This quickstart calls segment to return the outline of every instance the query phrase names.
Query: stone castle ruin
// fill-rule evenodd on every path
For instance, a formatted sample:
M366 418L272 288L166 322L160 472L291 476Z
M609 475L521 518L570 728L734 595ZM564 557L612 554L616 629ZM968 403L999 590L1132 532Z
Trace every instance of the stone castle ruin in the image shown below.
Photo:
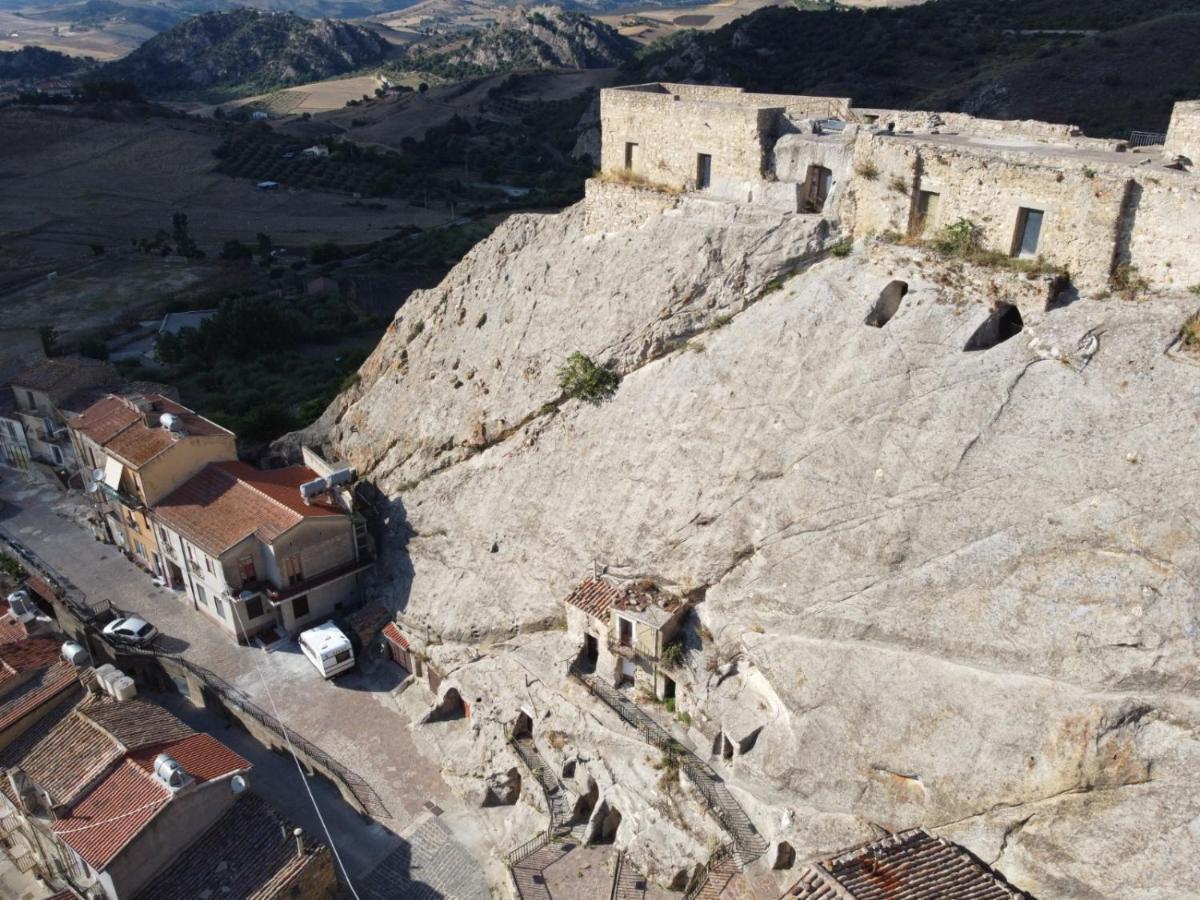
M699 192L705 197L788 213L812 213L840 222L855 237L884 234L927 239L952 222L967 220L977 225L985 249L1023 259L1038 259L1069 272L1079 286L1103 286L1119 271L1134 272L1152 287L1184 287L1200 282L1200 257L1190 240L1200 226L1200 185L1192 160L1200 160L1200 101L1176 104L1165 146L1133 150L1120 140L1086 138L1075 127L1032 121L996 121L959 114L854 108L849 99L748 93L736 88L657 83L604 90L601 98L602 176L674 192Z

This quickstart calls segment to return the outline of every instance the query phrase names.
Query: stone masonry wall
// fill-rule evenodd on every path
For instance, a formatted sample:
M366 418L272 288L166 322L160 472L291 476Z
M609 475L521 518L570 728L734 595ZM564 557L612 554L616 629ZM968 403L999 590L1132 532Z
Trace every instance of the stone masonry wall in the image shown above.
M1185 157L1194 164L1200 165L1200 101L1177 102L1173 109L1164 149L1168 155Z
M605 231L617 231L635 227L653 215L675 206L679 200L676 195L663 191L616 183L610 183L594 178L588 180L585 185L586 198L584 231L589 234Z
M935 220L926 223L925 236L963 217L982 227L986 248L1007 254L1013 249L1019 210L1023 207L1045 211L1038 254L1067 269L1081 286L1106 284L1114 258L1127 178L1118 172L1084 167L1069 168L1022 153L928 144L896 137L865 135L859 138L855 156L853 221L855 235L888 231L907 233L917 190L931 191L940 194L940 209Z
M717 103L677 99L676 95L637 91L605 90L601 96L602 144L602 170L608 174L624 170L627 141L638 144L634 173L651 181L679 189L695 187L698 154L712 155L712 181L762 180L767 140L773 132L779 109L740 107Z
M1139 175L1130 182L1131 207L1128 224L1131 232L1127 252L1118 253L1118 262L1127 262L1136 267L1138 276L1147 279L1154 287L1182 289L1200 284L1200 255L1196 243L1200 230L1200 186L1195 175L1167 170L1161 170L1150 175Z

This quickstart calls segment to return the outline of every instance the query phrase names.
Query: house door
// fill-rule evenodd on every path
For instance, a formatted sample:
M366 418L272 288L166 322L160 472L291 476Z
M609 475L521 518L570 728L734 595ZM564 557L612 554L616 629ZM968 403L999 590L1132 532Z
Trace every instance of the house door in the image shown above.
M813 213L818 213L822 211L829 194L832 182L832 172L828 168L817 165L809 165L806 178L805 211Z
M1031 258L1037 255L1044 214L1041 210L1023 208L1019 211L1017 225L1017 235L1015 243L1014 255L1021 258Z
M701 190L707 188L711 185L712 171L712 157L708 154L698 154L697 161L697 188Z
M184 577L180 568L174 563L168 560L167 563L167 572L170 585L173 589L182 589L184 582Z
M627 142L625 145L625 169L630 172L636 172L639 167L640 161L640 149L638 144L634 142Z
M598 659L598 642L597 637L591 634L585 635L585 644L584 653L586 662L590 665L594 667Z
M633 683L635 675L635 663L631 660L622 660L621 665L621 683Z

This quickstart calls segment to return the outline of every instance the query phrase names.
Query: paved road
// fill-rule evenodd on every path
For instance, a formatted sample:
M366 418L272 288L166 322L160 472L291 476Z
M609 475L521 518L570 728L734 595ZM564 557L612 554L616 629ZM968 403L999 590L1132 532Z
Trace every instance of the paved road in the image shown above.
M466 808L443 781L438 763L422 754L410 731L411 723L394 696L402 671L388 660L366 660L358 669L329 682L322 679L293 644L273 653L236 645L190 604L188 596L158 587L114 547L99 543L77 523L81 500L6 469L0 471L0 526L84 591L93 605L108 598L121 609L138 613L161 629L163 646L209 668L263 708L371 783L394 817L382 823L387 830L354 814L327 785L316 779L318 802L329 811L331 830L354 880L386 859L394 874L399 860L410 870L411 884L390 895L399 898L433 896L477 900L490 897L483 872L491 850L483 830L475 826L478 812ZM258 756L265 795L313 835L320 836L315 815L301 805L308 799L286 773L292 761L269 753ZM439 823L454 832L444 841L430 841L428 802L446 811ZM241 751L236 728L220 736ZM428 883L417 884L418 871L429 874ZM267 765L282 759L287 766Z

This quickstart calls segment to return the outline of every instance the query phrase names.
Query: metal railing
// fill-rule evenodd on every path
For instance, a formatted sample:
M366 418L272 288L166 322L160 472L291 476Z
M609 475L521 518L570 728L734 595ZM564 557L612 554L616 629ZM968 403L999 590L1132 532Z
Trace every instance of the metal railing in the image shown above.
M4 529L0 527L0 537L13 553L20 557L25 567L47 581L84 627L90 637L104 644L115 659L122 655L148 657L166 660L188 671L215 694L222 703L236 708L268 729L285 742L289 739L295 749L339 780L365 811L373 817L390 817L390 812L375 790L360 776L335 760L313 743L259 707L209 669L179 655L153 648L111 643L103 634L98 623L99 613L112 611L111 600L98 609L88 602L86 594L28 548L13 539Z
M509 866L516 866L534 853L551 843L554 838L553 828L547 828L505 855L505 859Z
M1141 131L1130 131L1130 136L1128 142L1131 147L1160 145L1165 144L1167 135L1164 133Z
M711 880L714 870L725 861L733 857L733 846L729 842L720 846L709 858L702 873L692 887L685 892L682 900L695 900Z
M624 850L618 850L616 856L610 894L610 900L617 900L620 887L620 882L624 866Z
M569 832L569 828L559 807L566 794L565 788L549 769L530 739L524 739L509 735L509 743L541 787L549 815L549 823L547 828L505 855L505 861L510 867L518 864L538 850L560 839Z
M729 791L716 771L673 737L638 706L618 691L584 672L578 663L573 663L568 672L626 722L635 728L643 739L662 750L679 756L680 766L700 792L720 823L732 839L738 865L743 868L766 852L767 844L741 806Z

